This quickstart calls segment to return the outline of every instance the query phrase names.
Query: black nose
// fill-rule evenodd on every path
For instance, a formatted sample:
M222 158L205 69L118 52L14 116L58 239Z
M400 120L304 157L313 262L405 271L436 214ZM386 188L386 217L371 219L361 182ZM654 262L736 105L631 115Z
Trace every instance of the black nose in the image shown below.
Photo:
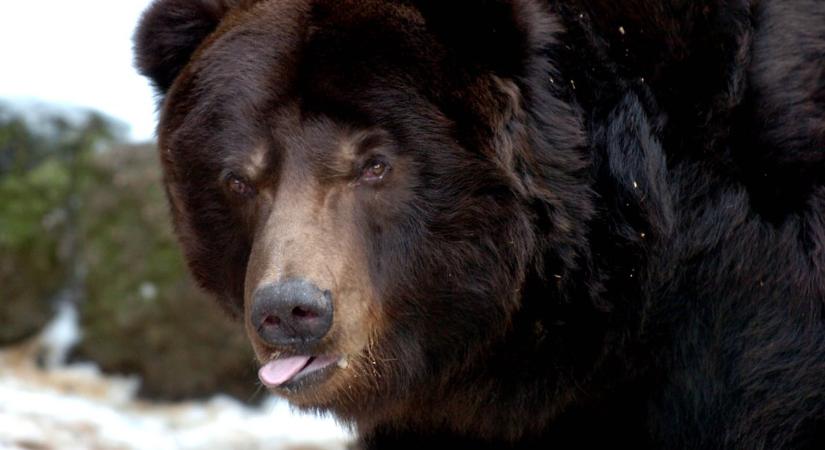
M331 327L333 316L332 298L329 291L322 291L312 283L297 278L277 284L272 284L260 288L254 293L251 315L252 324L263 341L271 345L280 346L308 343L322 339Z

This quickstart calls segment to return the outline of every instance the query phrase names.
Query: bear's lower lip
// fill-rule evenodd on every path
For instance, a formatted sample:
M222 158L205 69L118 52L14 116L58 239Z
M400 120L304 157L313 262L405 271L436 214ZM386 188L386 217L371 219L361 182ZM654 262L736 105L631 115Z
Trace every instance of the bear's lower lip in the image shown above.
M269 388L295 388L299 384L304 385L308 382L320 381L321 376L330 368L342 360L343 356L327 355L312 356L306 355L275 359L260 367L259 378L264 385Z

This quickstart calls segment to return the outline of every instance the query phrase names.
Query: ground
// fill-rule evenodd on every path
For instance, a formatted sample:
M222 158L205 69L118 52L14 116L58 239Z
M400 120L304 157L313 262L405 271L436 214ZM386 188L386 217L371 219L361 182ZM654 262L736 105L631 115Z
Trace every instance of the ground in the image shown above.
M284 402L271 401L257 408L247 407L228 397L216 397L208 401L193 401L173 403L151 402L135 398L141 381L134 377L105 376L92 364L58 365L46 369L35 362L43 347L39 338L50 338L43 335L20 346L3 348L0 355L0 450L94 449L99 450L181 450L236 449L285 450L306 449L329 450L346 448L348 433L337 426L330 420L294 415Z

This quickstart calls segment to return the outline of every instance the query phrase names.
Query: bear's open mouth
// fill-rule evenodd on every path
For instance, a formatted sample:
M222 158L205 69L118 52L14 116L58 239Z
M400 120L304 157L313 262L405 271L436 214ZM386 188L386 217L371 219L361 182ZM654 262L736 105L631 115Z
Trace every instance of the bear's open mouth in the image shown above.
M278 388L297 381L311 374L322 371L343 360L343 356L327 355L314 356L304 355L283 358L274 359L261 367L259 371L259 378L264 385L269 388Z

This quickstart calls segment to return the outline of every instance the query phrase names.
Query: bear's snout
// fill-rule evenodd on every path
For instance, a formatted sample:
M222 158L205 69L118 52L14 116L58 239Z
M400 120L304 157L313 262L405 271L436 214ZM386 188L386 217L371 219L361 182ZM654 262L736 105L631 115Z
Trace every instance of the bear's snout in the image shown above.
M291 279L283 282L270 284L258 288L252 298L251 323L262 341L270 346L281 347L318 342L325 336L331 327L333 319L333 305L331 292L319 289L314 283L300 279Z

